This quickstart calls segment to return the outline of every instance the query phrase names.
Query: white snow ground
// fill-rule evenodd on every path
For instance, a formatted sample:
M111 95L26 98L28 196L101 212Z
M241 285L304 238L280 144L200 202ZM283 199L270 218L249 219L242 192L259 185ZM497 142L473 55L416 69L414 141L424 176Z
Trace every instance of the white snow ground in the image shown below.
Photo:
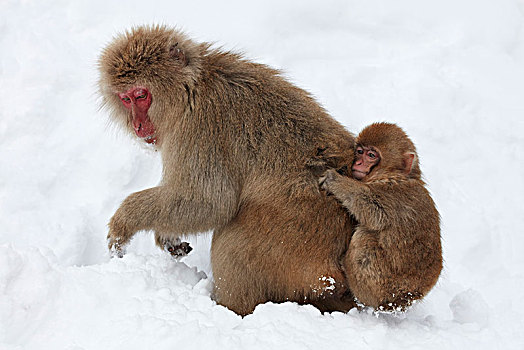
M354 1L148 1L22 1L0 0L0 349L365 349L524 349L522 312L524 305L524 213L522 209L524 159L524 0ZM120 202L131 192L156 185L162 168L158 156L108 124L106 113L97 111L96 64L99 51L117 31L142 23L176 24L198 40L214 41L228 49L244 51L250 58L284 70L292 81L313 93L329 112L355 133L369 122L385 120L399 123L413 137L419 149L423 170L442 216L445 268L438 284L426 299L402 316L376 315L365 311L322 315L311 306L263 304L243 319L210 300L210 281L198 270L210 275L209 235L190 239L196 251L178 263L154 248L150 234L139 234L123 259L110 260L105 249L106 224Z

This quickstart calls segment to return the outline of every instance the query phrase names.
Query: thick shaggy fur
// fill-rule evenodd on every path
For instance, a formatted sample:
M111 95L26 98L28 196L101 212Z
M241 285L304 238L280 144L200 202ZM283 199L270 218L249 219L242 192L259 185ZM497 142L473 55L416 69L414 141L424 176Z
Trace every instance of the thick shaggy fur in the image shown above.
M171 240L181 235L214 230L211 255L215 283L214 296L217 302L242 315L252 312L256 305L268 301L293 301L313 304L323 311L348 310L354 305L344 270L341 266L349 244L352 228L350 218L333 197L329 198L319 191L317 179L305 166L307 160L316 155L318 147L335 156L340 165L352 163L355 138L332 118L304 91L287 82L276 70L244 59L238 54L212 49L209 44L195 43L176 30L164 27L137 27L115 38L102 53L100 60L100 89L105 106L110 110L113 119L133 133L130 115L120 102L116 93L138 86L146 87L151 92L153 101L148 114L157 131L157 148L161 151L164 167L161 185L132 194L125 200L110 221L109 241L112 248L121 249L138 230L149 229L156 231L157 241Z
M361 181L341 175L333 170L328 171L322 186L337 198L358 223L343 264L345 268L352 291L357 299L364 304L383 310L403 310L415 300L424 297L436 283L442 268L442 257L440 233L440 219L434 203L422 180L415 148L408 136L396 124L378 123L365 128L358 137L357 144L368 147L373 146L379 150L381 156L380 163ZM414 162L406 169L405 155L415 154Z

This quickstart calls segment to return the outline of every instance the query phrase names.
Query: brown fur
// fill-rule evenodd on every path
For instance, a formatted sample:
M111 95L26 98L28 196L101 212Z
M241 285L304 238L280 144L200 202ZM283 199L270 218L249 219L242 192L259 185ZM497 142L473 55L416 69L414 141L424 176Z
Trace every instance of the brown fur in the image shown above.
M380 161L362 181L340 175L334 170L329 170L323 180L323 187L335 196L356 220L358 225L352 237L349 249L344 264L351 289L356 298L364 304L383 310L403 310L411 304L413 300L423 298L435 284L442 268L442 256L440 236L440 218L433 201L422 180L415 148L408 136L395 124L378 123L365 128L358 137L357 144L378 149L381 156ZM404 158L408 154L416 154L412 167L406 169Z
M284 80L276 70L244 59L238 54L212 49L209 44L196 44L175 29L156 27L137 27L113 40L101 55L99 84L104 103L110 110L113 118L133 133L129 113L120 103L116 94L135 86L145 86L151 92L153 101L148 114L156 129L158 138L156 146L161 152L164 166L162 185L132 194L125 200L110 221L108 238L111 247L120 251L138 230L155 229L158 243L183 235L214 230L211 253L212 265L215 282L214 297L217 302L242 315L252 312L256 305L267 301L282 302L287 300L313 304L323 311L339 310L346 311L354 305L341 263L350 240L351 220L334 198L328 198L319 191L316 178L305 166L307 160L316 155L318 147L338 155L339 164L352 162L354 138L313 100L309 94Z

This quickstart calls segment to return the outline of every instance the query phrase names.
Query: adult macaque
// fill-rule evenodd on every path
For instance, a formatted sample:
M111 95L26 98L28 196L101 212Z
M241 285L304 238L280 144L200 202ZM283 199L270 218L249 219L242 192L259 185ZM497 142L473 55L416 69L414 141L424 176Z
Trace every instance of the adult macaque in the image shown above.
M346 253L352 229L350 218L333 197L329 198L319 191L317 179L305 164L320 148L336 156L333 166L352 163L355 138L322 109L307 93L284 80L276 70L249 61L236 54L213 49L206 43L195 43L179 32L168 27L136 27L115 38L104 50L100 59L100 92L112 118L133 134L156 147L162 153L163 177L159 186L135 193L126 198L109 222L109 247L118 255L123 254L125 246L138 230L155 230L157 244L168 248L178 236L214 230L211 253L212 268L215 281L214 296L217 302L242 315L250 313L258 303L292 301L315 304L322 311L347 310L355 305L341 263Z
M433 201L422 180L415 146L404 132L397 125L385 123L377 123L369 126L360 133L357 139L356 156L350 172L353 178L341 175L331 168L320 181L323 189L334 195L356 220L358 224L352 237L348 252L343 262L351 289L355 297L364 304L382 310L405 310L414 300L422 298L435 284L442 268L442 256L440 234L440 218Z

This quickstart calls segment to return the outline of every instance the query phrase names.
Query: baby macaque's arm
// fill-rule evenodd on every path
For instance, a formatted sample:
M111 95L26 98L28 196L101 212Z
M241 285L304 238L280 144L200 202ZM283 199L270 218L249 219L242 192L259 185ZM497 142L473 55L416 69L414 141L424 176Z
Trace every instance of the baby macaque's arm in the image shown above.
M360 224L365 226L370 229L375 230L383 230L388 224L388 217L384 202L384 198L371 191L370 187L362 182L346 176L341 175L333 169L329 169L319 180L320 186L329 193L333 195L355 218Z

